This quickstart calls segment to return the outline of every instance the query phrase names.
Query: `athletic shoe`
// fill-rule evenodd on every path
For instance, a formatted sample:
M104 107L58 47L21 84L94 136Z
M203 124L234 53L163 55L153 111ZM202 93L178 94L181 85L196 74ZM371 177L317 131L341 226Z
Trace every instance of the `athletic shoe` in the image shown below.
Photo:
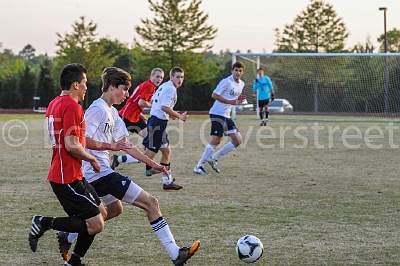
M146 176L150 176L161 173L161 172L156 170L152 168L148 170L146 168L145 173Z
M176 180L174 180L169 184L163 184L163 189L166 190L179 190L183 188L183 186L179 185L174 182Z
M259 125L262 126L264 126L264 121L262 120Z
M35 215L37 216L33 216L31 224L31 230L29 234L28 239L30 247L33 252L36 252L37 248L38 241L39 239L48 229L44 229L41 224L41 219L42 221L43 216L41 216Z
M207 161L208 163L215 172L220 173L220 171L218 167L218 161L213 159L211 159Z
M196 166L193 170L193 172L199 175L206 176L208 174L206 170L205 170L203 166L198 167Z
M111 165L111 169L113 169L113 170L118 167L120 163L119 164L118 157L117 155L113 155L113 157Z
M171 261L173 262L175 266L183 266L198 250L200 246L200 241L198 240L191 245L191 247L184 247L180 248L178 258Z
M64 261L68 261L69 258L68 255L71 245L72 244L68 242L68 233L66 232L58 232L56 233L59 246L59 251Z

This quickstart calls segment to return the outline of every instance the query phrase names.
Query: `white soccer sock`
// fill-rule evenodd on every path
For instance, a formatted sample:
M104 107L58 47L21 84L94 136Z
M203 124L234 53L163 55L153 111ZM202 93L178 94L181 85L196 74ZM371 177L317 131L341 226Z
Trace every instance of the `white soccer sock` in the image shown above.
M214 153L215 149L216 146L211 144L207 144L204 149L203 153L200 159L197 164L197 167L200 167L204 165L204 164L210 156Z
M179 253L179 246L176 245L175 240L166 221L161 217L151 223L151 226L156 235L165 248L171 259L174 260L178 257Z
M171 174L169 174L167 175L163 173L162 176L162 183L166 185L168 185L172 183L173 179Z
M124 155L122 155L118 156L118 162L121 163L126 163L130 164L135 163L139 163L141 162L130 155L126 154Z
M76 242L78 235L78 233L69 233L67 238L68 242L72 244Z
M220 149L212 155L212 159L217 160L221 157L225 155L235 149L235 146L232 142L228 142Z

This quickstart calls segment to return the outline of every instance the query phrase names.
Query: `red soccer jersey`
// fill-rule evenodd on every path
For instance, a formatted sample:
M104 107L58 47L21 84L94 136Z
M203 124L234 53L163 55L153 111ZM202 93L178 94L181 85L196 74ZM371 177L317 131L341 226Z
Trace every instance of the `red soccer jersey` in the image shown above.
M148 80L138 85L131 96L127 101L124 106L119 112L120 116L121 116L126 119L133 123L137 123L140 119L140 115L142 112L142 110L138 104L139 100L142 99L149 102L151 99L155 91L156 87L150 80Z
M66 150L64 140L65 136L75 136L79 138L79 142L84 146L84 136L85 126L84 115L82 107L68 95L60 96L51 101L47 109L46 116L48 124L48 128L50 137L50 141L53 147L53 154L48 176L49 181L58 183L67 184L74 182L76 180L82 180L82 172L81 168L82 164L81 160L74 157Z

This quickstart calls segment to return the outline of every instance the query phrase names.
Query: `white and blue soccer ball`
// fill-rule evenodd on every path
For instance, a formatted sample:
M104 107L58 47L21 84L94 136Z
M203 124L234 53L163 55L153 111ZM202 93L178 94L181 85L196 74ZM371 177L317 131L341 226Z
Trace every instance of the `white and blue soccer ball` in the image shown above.
M252 235L246 235L242 237L237 241L236 250L239 259L247 263L253 263L260 259L263 253L263 245L259 238L256 237Z

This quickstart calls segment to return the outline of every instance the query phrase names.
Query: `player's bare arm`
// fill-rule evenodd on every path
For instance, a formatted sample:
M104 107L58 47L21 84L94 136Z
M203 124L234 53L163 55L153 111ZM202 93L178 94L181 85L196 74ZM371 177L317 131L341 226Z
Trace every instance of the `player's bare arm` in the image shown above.
M133 145L134 144L129 143L128 139L125 136L124 138L117 142L117 143L126 145L128 147L123 149L126 152L133 157L142 162L148 165L158 171L164 172L164 173L168 174L168 173L167 169L154 161L144 154Z
M65 145L66 150L74 157L78 159L83 160L88 162L92 165L95 172L99 172L100 170L100 166L96 158L90 154L86 152L84 148L80 143L78 137L71 135L70 136L66 136L64 139Z
M129 143L106 143L93 140L92 138L87 137L85 138L86 142L86 148L93 150L103 150L118 151L128 149L133 147L133 144Z
M181 113L174 111L171 107L163 106L161 107L162 111L163 111L169 115L172 119L178 119L184 121L186 121L189 115L188 116L187 112Z
M245 95L241 95L235 100L229 100L218 94L214 93L213 92L212 97L213 99L221 102L226 104L235 105L239 104L246 98Z
M149 108L151 107L151 103L147 101L146 101L143 99L139 99L138 103L139 107L143 110L145 108Z

